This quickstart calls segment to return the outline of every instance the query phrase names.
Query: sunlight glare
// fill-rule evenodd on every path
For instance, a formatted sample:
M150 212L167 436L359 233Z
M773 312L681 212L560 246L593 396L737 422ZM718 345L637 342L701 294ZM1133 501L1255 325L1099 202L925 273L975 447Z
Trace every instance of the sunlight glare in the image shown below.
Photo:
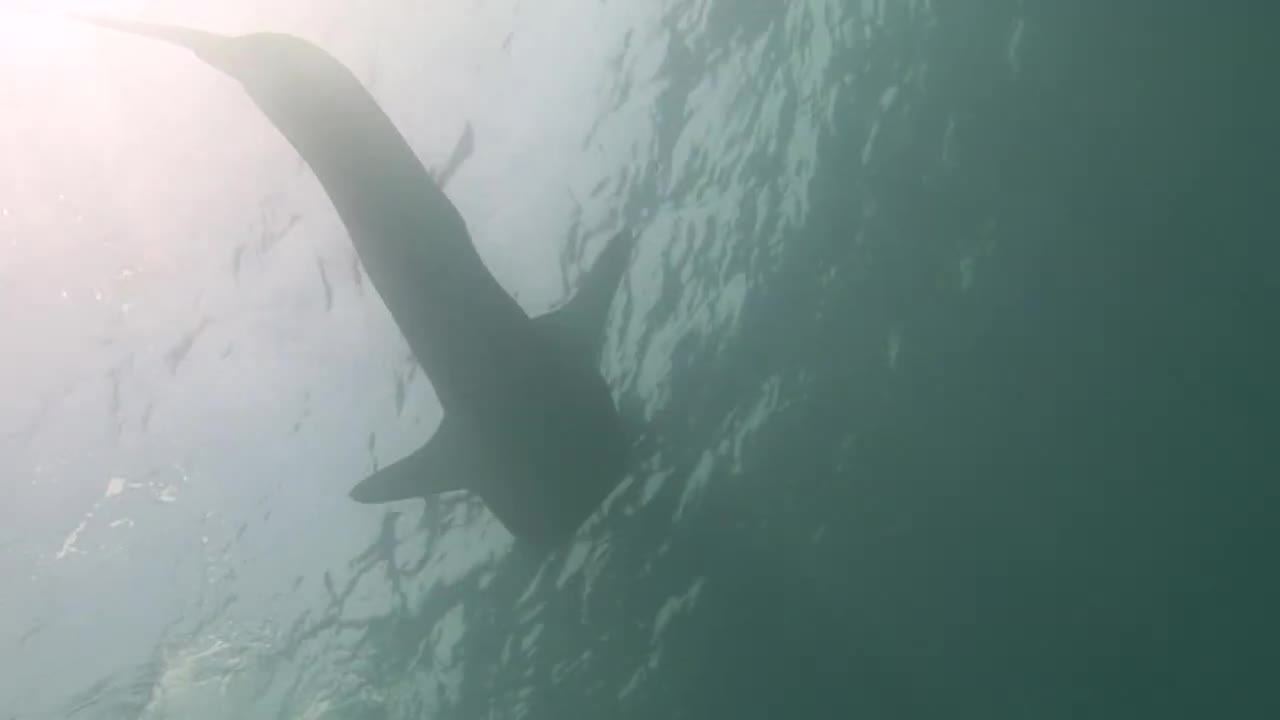
M58 14L71 8L58 7L52 3L37 9L30 9L24 4L0 3L0 63L32 63L62 54L83 45L88 34Z

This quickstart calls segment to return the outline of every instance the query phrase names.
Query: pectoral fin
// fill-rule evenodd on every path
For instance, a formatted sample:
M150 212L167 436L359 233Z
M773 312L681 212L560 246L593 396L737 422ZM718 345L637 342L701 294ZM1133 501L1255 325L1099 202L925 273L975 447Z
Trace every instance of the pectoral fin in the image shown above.
M443 190L458 169L472 154L474 150L474 134L469 121L465 127L463 135L459 140L443 168L432 172L437 185Z
M591 268L579 278L578 287L572 298L558 308L532 319L536 326L566 347L576 348L594 358L598 355L603 341L604 327L613 298L628 267L636 240L636 235L627 229L612 237L595 260Z
M379 470L356 485L350 492L350 497L357 502L375 504L415 498L466 489L463 483L468 474L466 449L461 441L459 429L446 417L430 440L415 452Z

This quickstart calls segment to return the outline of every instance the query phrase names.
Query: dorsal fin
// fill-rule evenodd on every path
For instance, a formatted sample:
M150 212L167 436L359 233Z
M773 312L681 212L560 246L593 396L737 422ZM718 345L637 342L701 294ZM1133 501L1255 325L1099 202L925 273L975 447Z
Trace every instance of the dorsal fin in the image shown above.
M559 341L573 347L580 347L594 358L598 356L603 340L603 330L613 298L630 261L636 238L630 230L623 230L611 238L590 269L581 276L575 294L561 306L534 319L535 324L544 329Z

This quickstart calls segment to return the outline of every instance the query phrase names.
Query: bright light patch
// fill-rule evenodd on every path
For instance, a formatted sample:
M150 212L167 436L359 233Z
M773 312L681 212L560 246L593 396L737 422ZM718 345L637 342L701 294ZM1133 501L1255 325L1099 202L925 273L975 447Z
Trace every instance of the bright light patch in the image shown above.
M107 489L104 497L110 497L120 495L124 490L126 486L126 482L124 478L114 477L109 480Z
M43 12L23 9L23 4L0 3L0 63L20 62L25 63L34 62L66 52L84 44L86 35L84 31L56 13L52 4Z

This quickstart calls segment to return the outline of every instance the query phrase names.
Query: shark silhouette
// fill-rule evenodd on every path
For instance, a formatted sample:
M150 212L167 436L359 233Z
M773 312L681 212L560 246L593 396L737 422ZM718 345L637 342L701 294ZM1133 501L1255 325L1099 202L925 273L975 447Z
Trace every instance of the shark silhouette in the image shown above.
M79 21L188 47L202 60L234 78L311 167L340 215L367 273L434 388L445 415L433 436L416 452L373 473L353 488L351 498L363 503L383 503L464 489L477 495L515 538L546 547L568 540L623 477L629 441L607 385L597 367L606 313L630 258L635 236L624 230L609 241L568 302L548 314L531 319L487 270L469 236L463 218L379 105L350 70L326 51L298 37L273 33L226 36L188 28L75 15ZM446 180L456 163L451 162L439 180Z

